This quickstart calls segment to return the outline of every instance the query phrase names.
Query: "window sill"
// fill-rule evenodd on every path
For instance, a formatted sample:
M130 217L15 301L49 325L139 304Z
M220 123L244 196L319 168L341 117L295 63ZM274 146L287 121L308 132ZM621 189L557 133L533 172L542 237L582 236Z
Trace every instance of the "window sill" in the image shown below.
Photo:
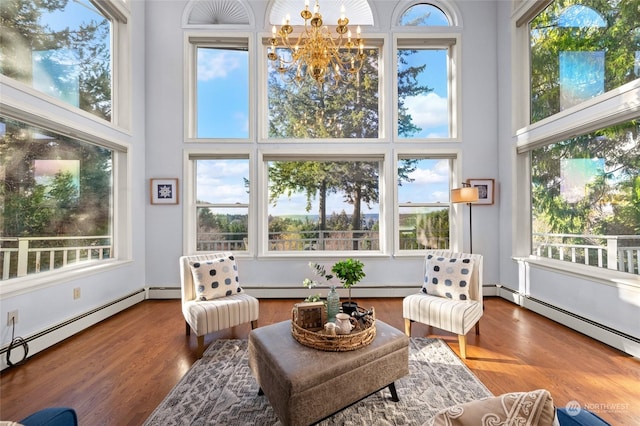
M522 262L539 268L553 272L599 283L619 288L623 287L636 289L640 290L640 276L615 270L608 269L562 261L534 256L522 257L514 257L511 258L518 263Z
M32 292L36 290L52 286L104 272L118 268L131 262L126 260L110 260L95 263L90 265L84 264L72 266L62 269L34 274L23 277L15 278L0 282L0 300Z

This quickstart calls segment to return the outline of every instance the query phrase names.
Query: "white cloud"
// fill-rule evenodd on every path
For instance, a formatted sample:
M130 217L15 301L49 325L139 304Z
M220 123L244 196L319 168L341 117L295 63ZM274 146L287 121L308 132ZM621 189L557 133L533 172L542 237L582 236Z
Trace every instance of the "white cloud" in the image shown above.
M413 123L424 129L440 126L446 126L448 123L448 100L432 92L422 96L408 97L404 103L412 117Z
M223 51L219 51L203 50L198 61L198 66L197 75L199 81L207 81L219 78L225 78L235 70L241 67L240 62L238 57L231 52Z
M449 171L448 160L439 160L433 168L429 169L417 169L411 173L409 177L414 180L414 184L444 183L448 182Z

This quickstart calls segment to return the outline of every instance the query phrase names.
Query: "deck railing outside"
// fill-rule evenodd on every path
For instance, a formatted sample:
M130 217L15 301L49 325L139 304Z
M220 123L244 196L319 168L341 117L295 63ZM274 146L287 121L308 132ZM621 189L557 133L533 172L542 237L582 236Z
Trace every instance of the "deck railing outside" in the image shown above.
M72 264L110 259L113 253L112 240L111 236L88 236L84 237L0 237L0 278L3 280L56 269ZM534 233L533 254L542 257L606 268L640 275L640 236L614 236ZM380 250L379 231L333 231L277 232L270 233L268 245L270 251L311 251L320 250L331 251L348 250L369 251ZM197 251L247 251L247 234L217 234L199 234L197 246ZM401 249L412 249L416 240L412 238L403 239L399 242Z
M540 233L534 233L533 254L542 257L578 263L626 272L634 274L640 274L640 236L629 235L617 236L563 234Z
M3 280L61 268L71 264L83 262L98 261L111 258L113 252L111 236L87 236L85 237L0 237L0 276Z

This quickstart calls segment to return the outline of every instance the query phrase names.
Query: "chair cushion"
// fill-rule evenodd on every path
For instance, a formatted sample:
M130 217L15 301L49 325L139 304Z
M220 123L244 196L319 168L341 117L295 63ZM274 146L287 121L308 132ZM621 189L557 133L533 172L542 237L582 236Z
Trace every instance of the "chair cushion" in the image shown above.
M474 261L469 258L450 258L441 256L427 255L426 260L425 276L422 291L427 294L448 298L454 300L469 300L469 286L474 266Z
M529 392L508 393L496 397L492 397L450 407L441 411L434 416L431 425L436 426L448 426L511 425L534 426L550 426L555 424L555 409L551 395L547 390L541 389Z
M196 295L196 300L206 301L243 292L239 284L239 279L235 259L233 255L214 259L201 261L190 261L189 264L193 277Z

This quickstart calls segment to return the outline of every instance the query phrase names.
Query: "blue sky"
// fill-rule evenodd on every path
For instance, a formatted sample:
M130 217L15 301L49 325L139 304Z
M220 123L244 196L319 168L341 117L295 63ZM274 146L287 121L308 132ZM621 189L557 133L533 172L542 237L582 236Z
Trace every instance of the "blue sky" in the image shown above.
M198 108L198 136L205 138L248 138L248 104L249 100L248 87L248 52L223 49L198 48L197 88ZM415 124L424 130L411 137L420 138L449 138L449 125L447 71L447 50L439 50L421 50L409 57L409 66L427 64L426 70L418 77L418 84L426 86L434 90L426 95L407 98L405 104L408 108Z

